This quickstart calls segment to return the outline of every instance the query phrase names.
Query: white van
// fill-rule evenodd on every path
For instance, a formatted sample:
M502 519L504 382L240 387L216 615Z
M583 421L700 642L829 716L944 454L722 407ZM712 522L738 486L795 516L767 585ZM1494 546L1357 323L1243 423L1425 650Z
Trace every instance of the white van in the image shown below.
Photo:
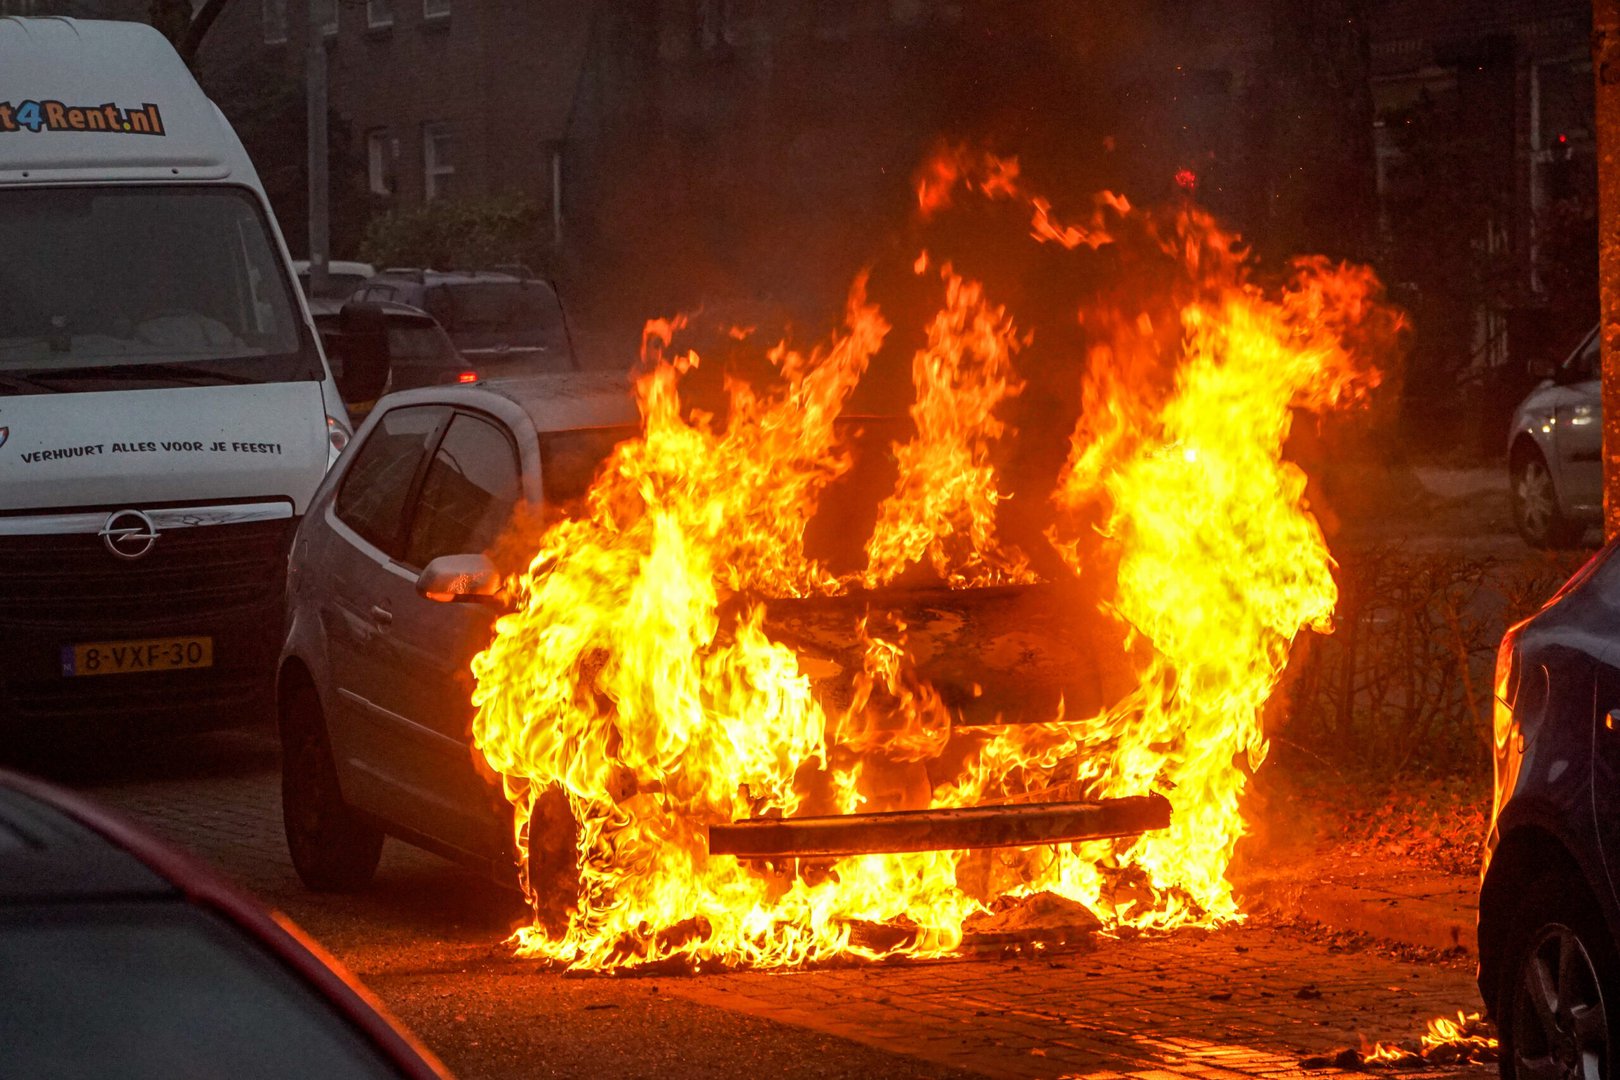
M290 540L309 499L351 432L260 182L237 137L162 35L146 25L51 18L0 18L0 739L114 722L143 729L239 721L269 697L283 622L283 595Z

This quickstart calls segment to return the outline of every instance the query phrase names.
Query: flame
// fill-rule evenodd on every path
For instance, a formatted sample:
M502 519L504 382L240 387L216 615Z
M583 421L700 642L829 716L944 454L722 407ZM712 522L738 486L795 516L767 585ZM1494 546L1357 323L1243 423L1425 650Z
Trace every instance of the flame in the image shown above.
M1378 1042L1362 1048L1361 1057L1365 1064L1386 1065L1490 1063L1497 1060L1499 1042L1490 1024L1477 1012L1469 1014L1459 1010L1455 1020L1444 1016L1431 1019L1415 1050L1403 1045Z
M939 271L946 284L946 302L929 327L926 347L916 353L913 363L915 438L895 449L900 478L892 495L882 504L875 529L866 546L869 563L863 582L869 587L885 586L926 555L938 576L956 589L1035 580L1025 555L998 542L995 535L995 507L1001 499L989 454L1006 427L994 414L997 407L1023 390L1011 363L1020 343L1005 309L990 306L979 284L962 279L947 263Z
M944 955L960 948L968 918L1015 899L1049 893L1087 906L1107 927L1206 924L1238 917L1224 871L1244 827L1239 804L1246 778L1266 754L1260 715L1302 627L1329 628L1336 595L1326 543L1304 500L1305 475L1282 456L1294 409L1325 410L1360 402L1378 379L1367 360L1392 322L1367 271L1302 260L1281 288L1261 288L1234 238L1192 208L1152 215L1105 194L1082 224L1059 224L1048 202L1025 192L1016 161L951 150L928 163L917 182L922 216L943 211L961 190L1028 206L1036 239L1079 251L1115 244L1153 265L1149 281L1086 299L1078 313L1092 343L1084 361L1083 410L1050 502L1051 572L1099 583L1103 609L1075 614L1123 626L1136 690L1098 712L968 729L923 671L923 652L903 618L875 609L858 623L858 662L843 700L822 691L834 664L780 635L767 620L771 598L833 596L930 574L956 588L1037 581L1030 559L996 535L996 448L1013 434L1000 413L1023 388L1014 361L1030 339L981 286L939 263L943 300L912 360L914 436L891 447L899 475L865 544L866 568L841 575L808 554L804 535L829 487L853 467L839 421L847 401L891 331L859 277L850 292L843 332L807 355L778 344L768 355L780 377L769 387L728 380L723 414L683 406L680 382L701 360L671 350L681 319L648 323L636 392L644 430L612 452L580 511L545 528L490 646L475 659L474 740L514 806L515 836L535 920L513 936L518 952L589 970L660 962L791 965L837 956ZM1145 794L1159 790L1175 804L1172 827L1133 840L764 863L707 855L705 828L739 819Z

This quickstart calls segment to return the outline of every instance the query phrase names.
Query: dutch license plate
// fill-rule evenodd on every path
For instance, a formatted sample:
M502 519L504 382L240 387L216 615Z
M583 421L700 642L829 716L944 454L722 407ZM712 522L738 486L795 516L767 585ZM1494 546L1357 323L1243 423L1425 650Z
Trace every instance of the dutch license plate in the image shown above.
M213 642L211 637L177 637L76 644L62 647L62 673L69 677L168 671L211 667L213 663Z

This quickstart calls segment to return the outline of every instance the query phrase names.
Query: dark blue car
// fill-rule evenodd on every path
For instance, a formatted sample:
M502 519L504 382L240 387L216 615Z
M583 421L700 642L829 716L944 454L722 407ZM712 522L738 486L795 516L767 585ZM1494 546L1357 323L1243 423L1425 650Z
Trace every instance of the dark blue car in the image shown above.
M1620 875L1620 559L1612 542L1587 563L1538 613L1508 631L1497 654L1494 727L1495 799L1479 902L1479 988L1500 1028L1504 1078L1611 1077L1620 1019L1620 957L1616 944L1620 913L1615 881Z

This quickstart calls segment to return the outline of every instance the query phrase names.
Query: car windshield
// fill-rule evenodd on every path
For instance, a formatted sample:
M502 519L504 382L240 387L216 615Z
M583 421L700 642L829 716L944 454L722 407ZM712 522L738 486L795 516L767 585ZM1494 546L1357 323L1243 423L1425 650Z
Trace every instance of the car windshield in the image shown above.
M104 187L0 191L0 388L0 394L319 379L320 367L303 331L284 266L276 257L264 215L248 191L234 188Z
M218 1077L246 1080L280 1077L320 1077L332 1080L398 1079L399 1073L332 1005L275 959L212 916L181 903L132 902L25 909L0 920L0 1077L110 1076L128 1080Z
M427 290L427 311L436 317L462 349L489 349L503 347L543 349L566 363L557 365L559 370L568 366L568 342L560 300L548 284L538 280L521 281L511 280L438 285Z

